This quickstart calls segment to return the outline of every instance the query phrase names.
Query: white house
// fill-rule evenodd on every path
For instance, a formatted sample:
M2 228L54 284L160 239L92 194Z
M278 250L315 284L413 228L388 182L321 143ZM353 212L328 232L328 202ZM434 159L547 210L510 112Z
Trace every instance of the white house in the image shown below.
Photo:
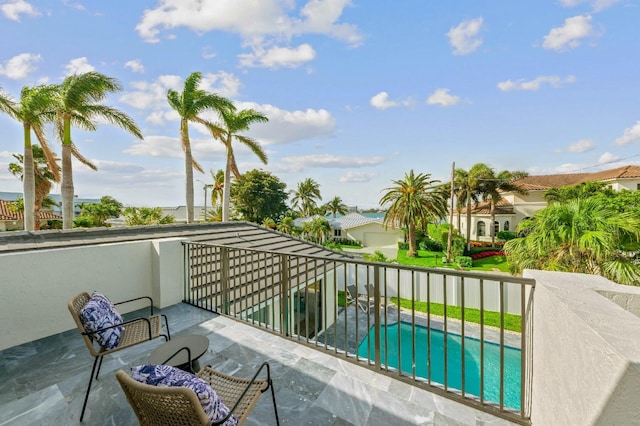
M516 227L523 219L531 217L535 212L547 206L544 195L547 190L564 186L571 186L589 182L605 182L615 191L627 190L634 191L640 189L640 166L626 166L593 173L561 174L529 176L511 182L527 191L526 195L519 194L512 192L504 192L502 200L496 205L494 226L496 233L500 231L514 231ZM472 209L471 226L471 239L481 241L491 241L491 236L490 228L491 224L490 203L485 200L474 205ZM463 208L460 224L460 231L462 235L466 235L466 212Z
M405 240L403 230L397 229L385 228L382 219L378 217L367 217L357 213L350 213L336 218L327 217L333 231L333 238L336 239L340 238L356 240L361 242L364 247L378 247L394 245ZM300 226L304 223L320 216L296 219L294 222L294 226Z

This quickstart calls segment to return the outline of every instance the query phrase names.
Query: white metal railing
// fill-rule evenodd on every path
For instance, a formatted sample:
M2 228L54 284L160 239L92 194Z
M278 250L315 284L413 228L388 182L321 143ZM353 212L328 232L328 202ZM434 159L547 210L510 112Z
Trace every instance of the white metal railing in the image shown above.
M354 260L340 255L328 257L310 256L200 243L185 242L185 275L184 301L211 311L236 318L285 337L330 352L334 355L498 416L523 424L529 424L530 414L532 317L535 280L495 274L481 274L445 269L432 269Z

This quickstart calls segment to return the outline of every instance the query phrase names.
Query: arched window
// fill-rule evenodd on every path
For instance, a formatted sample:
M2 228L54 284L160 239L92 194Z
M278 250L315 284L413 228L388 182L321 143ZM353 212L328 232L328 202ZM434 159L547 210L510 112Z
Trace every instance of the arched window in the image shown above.
M509 231L510 229L510 225L509 221L505 221L504 223L503 230L505 231Z
M477 235L478 237L483 236L485 236L485 225L484 221L479 221L477 225Z

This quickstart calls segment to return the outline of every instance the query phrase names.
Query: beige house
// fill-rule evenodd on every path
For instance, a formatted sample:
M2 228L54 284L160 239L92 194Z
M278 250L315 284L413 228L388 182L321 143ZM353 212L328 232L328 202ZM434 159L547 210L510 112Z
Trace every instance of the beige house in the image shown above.
M618 168L592 173L562 174L529 176L512 182L527 190L526 195L509 192L503 193L503 199L496 205L494 226L496 233L500 231L514 231L519 223L524 219L530 217L537 211L547 206L544 195L547 190L564 186L570 186L588 182L605 182L615 191L629 190L634 191L640 189L640 166L626 166ZM472 209L471 226L471 239L479 241L491 241L491 221L490 202L483 201L474 205ZM465 212L463 209L460 224L460 231L462 235L466 235L466 219Z
M396 229L386 228L383 224L382 219L378 218L367 217L357 213L351 213L337 218L327 218L332 228L334 239L342 238L360 241L364 247L381 247L395 245L399 242L404 241L404 235L402 230L397 228ZM316 217L298 219L293 223L297 226L302 226L302 223L312 220Z
M0 231L24 230L24 217L23 212L14 211L11 207L13 201L0 200ZM48 220L62 220L62 216L46 211L40 211L40 224L41 228L46 228Z

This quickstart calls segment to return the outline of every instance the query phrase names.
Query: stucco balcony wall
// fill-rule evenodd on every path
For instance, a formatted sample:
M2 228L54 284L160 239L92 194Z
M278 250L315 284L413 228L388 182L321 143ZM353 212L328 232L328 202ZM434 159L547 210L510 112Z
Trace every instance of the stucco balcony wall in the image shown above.
M524 276L536 279L533 344L532 421L533 425L615 425L640 424L640 333L640 288L618 285L600 276L536 271L525 271Z

